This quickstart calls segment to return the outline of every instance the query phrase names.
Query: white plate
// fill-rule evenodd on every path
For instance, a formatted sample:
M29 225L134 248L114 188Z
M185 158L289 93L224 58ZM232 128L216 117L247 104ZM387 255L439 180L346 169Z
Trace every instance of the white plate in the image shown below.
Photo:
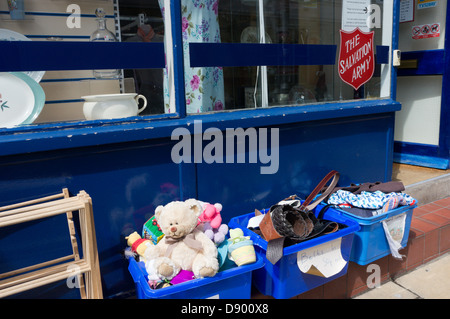
M33 88L27 82L27 81L19 77L25 77L26 75L22 74L18 77L10 73L0 73L0 127L10 128L30 121L38 111L42 110L42 98L46 99L42 89L35 81L28 77L28 81L34 85ZM35 87L37 85L40 89L40 90Z
M46 98L45 93L42 87L33 79L24 73L20 72L10 72L15 76L24 81L31 89L34 95L35 104L32 112L28 118L22 123L22 125L26 124L30 124L34 122L34 121L39 115L44 107Z
M23 35L19 33L6 29L0 29L0 41L30 41L32 40ZM40 82L43 77L45 73L45 71L29 71L27 72L23 72L26 74L36 81L38 83Z

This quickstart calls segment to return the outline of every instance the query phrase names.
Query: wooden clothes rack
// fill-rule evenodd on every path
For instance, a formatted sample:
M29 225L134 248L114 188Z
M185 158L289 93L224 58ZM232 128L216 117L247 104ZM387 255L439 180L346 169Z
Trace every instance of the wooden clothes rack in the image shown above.
M64 188L62 193L8 206L0 207L0 228L66 213L69 233L73 254L42 263L0 274L0 298L15 294L65 279L68 281L76 278L76 287L80 288L81 299L99 299L103 298L98 254L91 198L85 191L80 191L77 196L70 197L68 190ZM73 215L77 210L79 214L80 236L82 252L82 258L78 246Z

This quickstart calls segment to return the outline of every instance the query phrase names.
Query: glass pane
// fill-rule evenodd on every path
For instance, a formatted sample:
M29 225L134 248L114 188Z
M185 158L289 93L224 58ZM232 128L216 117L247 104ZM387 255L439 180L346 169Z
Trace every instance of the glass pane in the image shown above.
M181 0L182 22L181 20L183 44L184 59L186 106L187 113L198 113L225 109L224 80L223 68L217 67L194 68L190 67L189 52L189 43L197 42L212 43L217 43L221 42L221 27L219 23L219 1L203 0Z
M165 22L164 24L162 1L154 0L145 1L133 0L123 0L119 2L120 8L120 26L122 42L163 43L165 38ZM165 108L164 89L167 84L163 82L167 79L167 69L134 69L132 70L124 70L124 76L129 79L133 79L134 83L134 88L136 92L145 96L148 101L148 106L140 115L161 114L169 111L169 107ZM169 113L176 112L174 108ZM166 104L170 103L166 100Z
M281 0L277 1L263 0L217 0L182 0L182 23L185 59L185 84L187 109L188 113L208 112L222 109L226 110L287 105L299 105L324 102L389 97L390 74L386 64L375 64L373 77L357 90L341 80L338 71L338 63L340 43L340 29L351 30L358 26L366 32L373 31L373 51L375 55L377 46L387 46L388 51L391 43L390 23L381 23L385 20L392 21L385 14L392 14L392 8L384 10L383 1L357 0L322 0L299 1ZM336 48L336 62L331 65L283 65L190 68L188 43L194 42L215 43L264 43L273 44L332 45ZM367 28L366 18L372 22ZM381 79L383 73L383 85Z
M78 70L71 68L67 70L48 70L25 72L19 72L20 76L11 77L10 72L0 73L0 79L5 86L0 85L0 105L7 101L7 105L17 105L17 107L4 108L4 114L20 107L31 114L27 117L23 114L11 114L11 120L5 123L0 121L0 127L13 127L28 124L79 121L94 119L122 118L137 115L164 114L162 85L163 81L163 69L142 69L136 70L108 69L86 69ZM0 41L39 41L44 45L50 42L56 46L68 42L76 44L89 41L102 42L109 41L126 42L163 41L164 29L160 7L157 0L149 1L120 1L120 8L115 0L68 1L41 0L43 1L0 1ZM124 98L124 93L142 94L147 99L147 106L141 111L144 105L143 98L139 99L138 107L131 106L132 110L125 106L129 101L120 104L120 110L111 113L101 111L97 108L87 116L84 108L86 96L117 95ZM138 27L142 28L145 33L143 37L139 37ZM17 90L21 90L27 94L12 96ZM140 13L144 13L145 17L142 21L138 19ZM149 33L150 29L154 31L153 38ZM94 52L91 58L98 59ZM70 65L74 61L66 61ZM9 6L10 3L17 6ZM24 78L23 74L29 78Z

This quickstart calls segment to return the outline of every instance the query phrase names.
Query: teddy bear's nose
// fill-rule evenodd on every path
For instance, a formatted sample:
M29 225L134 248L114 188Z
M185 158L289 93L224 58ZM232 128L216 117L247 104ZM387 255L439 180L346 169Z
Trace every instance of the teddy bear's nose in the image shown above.
M170 229L171 232L176 232L177 230L178 229L174 226L173 225Z

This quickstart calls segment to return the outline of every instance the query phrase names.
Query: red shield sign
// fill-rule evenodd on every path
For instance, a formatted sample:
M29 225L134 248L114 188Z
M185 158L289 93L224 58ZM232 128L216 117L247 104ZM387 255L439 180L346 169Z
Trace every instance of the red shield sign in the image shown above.
M371 79L373 75L375 66L374 59L374 47L373 43L374 31L366 32L361 31L358 27L352 31L348 32L340 29L340 41L339 66L339 75L342 80L343 81L351 86L356 90Z

